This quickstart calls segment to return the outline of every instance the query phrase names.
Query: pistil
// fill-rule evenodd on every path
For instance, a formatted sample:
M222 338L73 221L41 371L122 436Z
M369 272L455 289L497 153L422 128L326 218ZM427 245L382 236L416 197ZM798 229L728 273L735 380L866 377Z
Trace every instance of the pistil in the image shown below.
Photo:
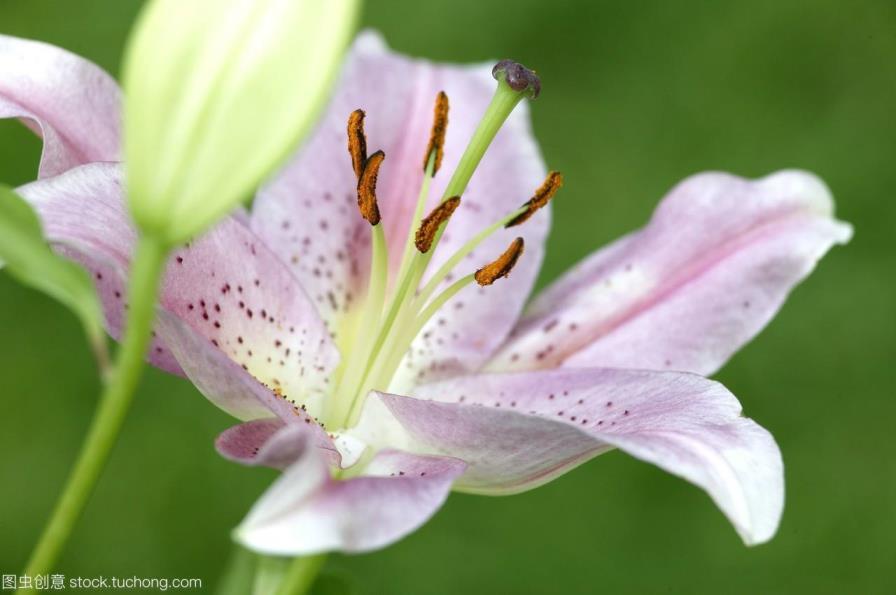
M540 90L540 82L534 72L510 61L501 61L492 70L498 84L494 95L450 179L440 202L427 217L423 217L431 182L442 162L448 115L448 99L444 92L439 93L435 103L433 125L424 160L424 176L397 277L387 307L385 302L388 256L375 193L377 174L385 156L380 150L368 157L363 127L364 111L357 110L351 114L348 125L349 151L358 181L358 204L361 214L371 225L371 270L368 290L356 331L356 343L346 358L328 416L331 427L346 427L355 422L366 394L373 388L386 390L412 342L432 316L459 292L475 282L485 287L508 275L523 252L523 240L519 237L493 262L453 283L432 299L432 294L461 260L498 229L522 223L549 201L561 183L560 175L553 171L531 199L472 238L440 268L426 286L418 290L422 278L452 214L462 201L461 196L491 142L517 104L525 97L536 97Z
M540 92L540 81L535 72L509 60L502 60L493 67L492 73L498 84L493 98L462 156L444 192L443 199L457 195L462 195L470 179L496 134L520 101L527 97L536 98Z
M515 62L508 60L502 60L496 64L492 71L492 75L498 82L495 92L487 109L460 159L457 167L447 185L442 197L442 202L454 196L461 196L489 146L507 119L521 100L527 97L536 98L540 92L540 81L535 72ZM406 274L410 276L410 281L400 283L405 288L418 287L435 250L416 254ZM433 247L438 245L444 228L440 228L436 233L432 242Z

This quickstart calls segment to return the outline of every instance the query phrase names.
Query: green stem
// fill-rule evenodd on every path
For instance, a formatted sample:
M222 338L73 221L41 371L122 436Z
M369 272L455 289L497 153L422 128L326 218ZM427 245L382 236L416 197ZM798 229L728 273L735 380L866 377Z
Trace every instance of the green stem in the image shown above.
M89 345L94 356L100 377L104 385L110 380L112 370L105 331L100 328L95 329L88 329L87 335Z
M116 365L105 388L80 453L50 519L35 548L24 572L25 575L34 576L50 572L81 513L106 463L132 401L133 394L140 377L146 352L150 341L158 288L166 259L167 248L155 241L144 238L139 242L131 271L128 312L126 331ZM27 589L21 593L35 592Z
M259 564L258 556L235 543L228 562L216 588L215 595L246 595L246 593L253 593L253 581L256 575Z
M326 554L319 554L311 556L303 557L298 557L294 559L287 570L275 595L302 595L306 594L313 583L317 575L323 566L326 559Z

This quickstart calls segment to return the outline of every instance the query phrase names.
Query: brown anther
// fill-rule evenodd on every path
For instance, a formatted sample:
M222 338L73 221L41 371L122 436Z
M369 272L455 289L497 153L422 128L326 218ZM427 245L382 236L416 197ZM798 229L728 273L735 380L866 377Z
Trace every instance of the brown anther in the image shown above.
M482 286L486 286L490 285L500 278L507 277L523 252L524 246L524 242L523 238L519 237L512 242L504 253L495 260L489 264L476 271L474 277L477 283Z
M527 209L508 222L504 227L512 227L523 223L529 219L534 213L546 205L561 187L563 183L563 177L559 172L551 171L548 175L543 183L536 191L533 197L521 206Z
M357 109L350 114L347 127L348 141L348 150L351 156L353 168L357 177L361 177L367 158L367 153L366 138L363 125L365 113L362 109Z
M358 206L362 216L372 225L377 225L380 221L380 213L378 207L376 195L376 187L378 172L385 155L383 151L379 150L371 155L365 162L358 180L357 188Z
M423 219L416 233L415 240L415 244L417 248L421 253L425 253L429 251L440 226L448 220L460 203L460 196L455 196L445 200L441 203L428 215Z
M444 91L440 91L437 96L434 108L434 116L430 139L424 156L423 167L425 172L430 158L433 157L433 167L432 176L439 170L443 157L443 150L448 121L448 115L449 105L448 98Z

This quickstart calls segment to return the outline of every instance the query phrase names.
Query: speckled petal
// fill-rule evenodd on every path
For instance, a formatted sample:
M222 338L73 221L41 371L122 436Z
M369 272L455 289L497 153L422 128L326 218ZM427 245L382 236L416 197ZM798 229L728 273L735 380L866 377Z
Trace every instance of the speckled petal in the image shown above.
M291 266L331 329L339 333L344 314L363 297L369 263L369 225L361 218L356 205L356 179L346 146L346 124L349 114L358 107L366 111L365 125L369 151L385 150L386 158L380 170L377 191L394 276L403 249L423 175L422 166L430 131L436 94L443 89L451 104L443 164L433 183L429 208L436 204L496 87L488 65L462 66L428 63L390 52L378 36L364 32L354 44L333 99L319 128L291 163L259 193L253 209L253 228ZM518 316L540 266L550 216L546 209L522 227L499 232L459 266L458 274L469 274L501 253L512 238L522 234L526 241L526 253L509 278L486 289L468 288L447 304L443 312L422 332L400 374L404 379L432 378L478 367L498 346ZM470 237L528 199L546 173L530 129L526 104L521 105L498 135L473 178L435 254L432 266L438 266Z
M833 201L825 185L811 173L784 171L753 181L722 173L699 174L682 182L661 202L649 224L643 229L592 255L543 292L536 300L489 368L495 370L526 370L563 365L581 367L597 366L681 370L711 375L738 349L755 336L779 309L793 287L807 276L831 246L850 240L851 227L833 219Z
M20 187L17 191L34 206L41 220L46 236L60 252L83 265L93 275L96 288L104 307L107 331L118 340L124 322L123 311L127 267L136 235L122 204L122 166L109 163L96 163L76 167L58 176L43 179ZM174 374L184 374L170 352L158 339L153 338L148 360L154 365Z
M735 397L718 383L687 373L600 369L561 369L548 371L470 376L417 387L414 398L383 394L369 399L356 434L371 444L387 444L412 452L458 457L469 464L466 473L455 483L459 489L476 493L500 494L517 492L540 485L596 455L616 447L637 458L650 462L705 489L725 514L748 545L768 540L777 528L783 505L783 469L780 452L771 435L751 420L741 417L741 408Z
M119 159L119 142L121 93L115 81L99 67L63 49L39 42L0 35L0 118L19 118L43 138L44 144L40 167L40 177L52 176L78 165L99 161L115 161Z
M160 296L160 307L193 331L182 335L182 340L199 338L219 350L250 375L280 395L307 406L310 414L319 415L320 401L339 356L318 316L292 274L238 218L226 219L200 239L173 252ZM135 236L122 202L121 166L109 164L91 164L22 187L19 192L37 208L48 238L93 271L105 305L111 334L119 336L124 302L123 282ZM176 349L159 334L151 350L152 362L174 372L181 368L196 378L207 356L195 350ZM219 404L244 419L260 412L238 406L223 397Z
M331 376L339 361L339 355L326 329L296 279L249 229L234 219L225 219L200 239L173 252L159 302L163 308L180 319L268 388L297 404L304 404L311 415L320 417L324 395L330 388ZM177 358L189 375L187 359L195 354L184 353Z
M215 443L216 448L222 456L232 461L251 466L265 466L283 470L293 463L304 453L307 441L317 447L319 453L327 458L332 466L339 465L339 454L325 432L320 432L320 426L303 422L289 423L277 418L255 419L235 426L221 433Z
M265 554L297 556L330 551L361 552L377 549L389 545L416 529L432 516L447 498L453 480L464 471L464 463L452 458L415 455L396 451L381 451L367 465L362 476L344 480L336 480L331 477L323 459L310 448L274 483L255 505L235 533L235 538L246 547Z

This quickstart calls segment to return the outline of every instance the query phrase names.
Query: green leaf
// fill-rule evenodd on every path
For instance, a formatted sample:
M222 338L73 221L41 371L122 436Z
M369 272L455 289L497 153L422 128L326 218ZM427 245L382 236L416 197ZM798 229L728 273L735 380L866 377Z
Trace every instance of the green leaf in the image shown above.
M5 263L5 270L22 284L45 294L60 302L74 312L82 322L101 369L106 367L107 358L102 309L89 276L82 268L54 253L45 240L39 220L29 204L9 187L0 184L0 263Z

